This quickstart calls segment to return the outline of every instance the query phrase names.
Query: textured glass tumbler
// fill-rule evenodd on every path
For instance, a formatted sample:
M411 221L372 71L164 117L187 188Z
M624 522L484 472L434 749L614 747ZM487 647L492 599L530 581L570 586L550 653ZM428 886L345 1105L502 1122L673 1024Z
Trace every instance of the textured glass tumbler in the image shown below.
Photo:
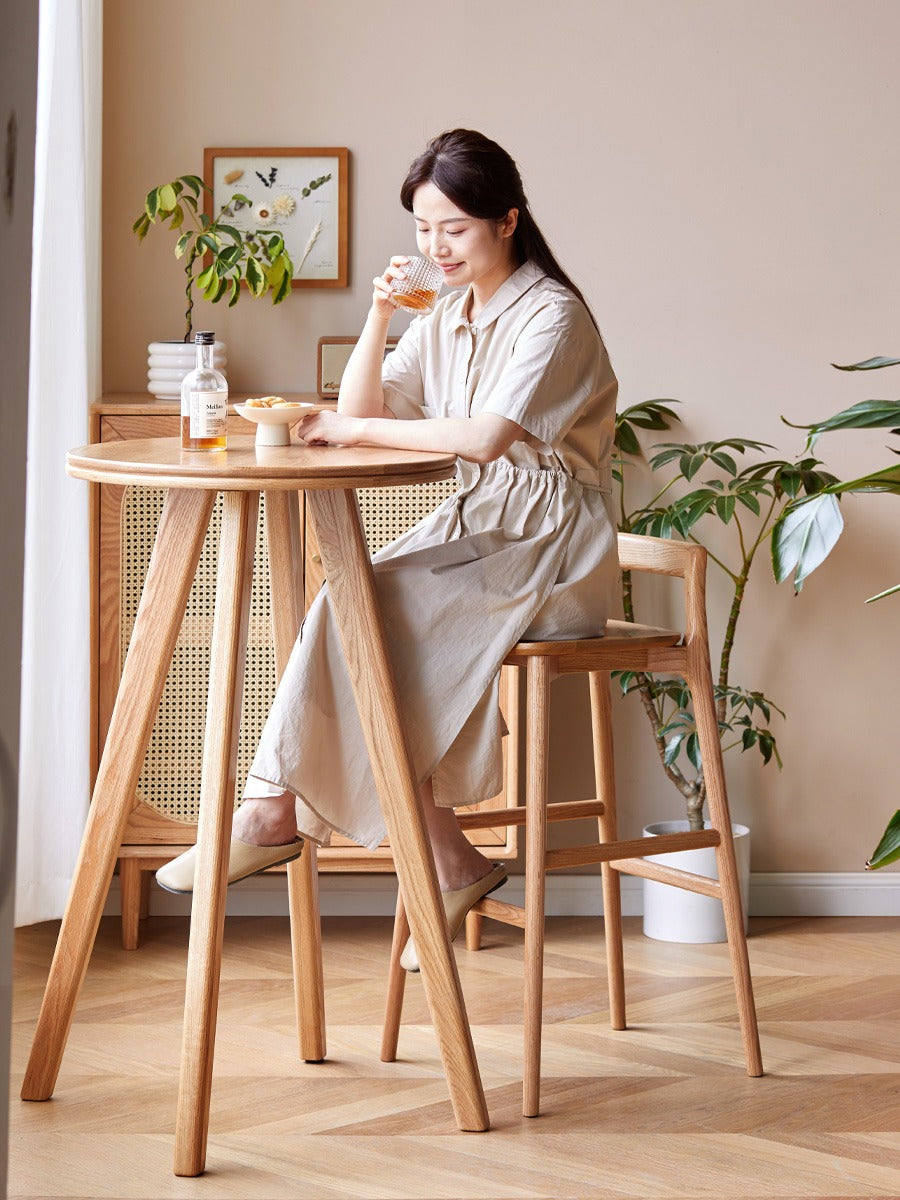
M439 267L429 259L422 257L412 257L402 268L407 278L395 280L391 300L395 306L417 312L426 312L431 310L436 300L443 281L443 274Z

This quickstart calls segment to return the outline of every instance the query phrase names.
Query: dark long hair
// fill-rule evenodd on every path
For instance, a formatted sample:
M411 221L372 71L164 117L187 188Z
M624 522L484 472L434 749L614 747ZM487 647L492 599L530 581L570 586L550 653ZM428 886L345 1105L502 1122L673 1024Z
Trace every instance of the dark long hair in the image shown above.
M531 213L518 168L510 155L495 142L478 132L465 129L456 129L442 133L431 140L425 150L411 165L400 191L401 204L412 213L414 192L423 184L431 182L459 208L472 217L494 221L501 221L513 207L518 210L518 220L513 236L513 246L520 266L528 261L535 263L545 274L571 291L586 308L595 326L596 322L582 293L560 266Z

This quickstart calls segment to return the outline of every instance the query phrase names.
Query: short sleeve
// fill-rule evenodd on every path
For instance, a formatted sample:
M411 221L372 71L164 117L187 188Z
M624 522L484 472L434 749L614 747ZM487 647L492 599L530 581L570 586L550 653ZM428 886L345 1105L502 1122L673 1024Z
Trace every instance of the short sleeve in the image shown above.
M418 326L420 319L416 318L402 335L397 345L385 358L382 369L382 383L385 406L399 419L420 419L426 416L424 394L424 384L418 344Z
M586 310L576 299L553 297L532 316L517 336L509 359L481 410L503 416L515 422L549 449L558 444L594 396L606 389L607 376L615 381L603 343Z

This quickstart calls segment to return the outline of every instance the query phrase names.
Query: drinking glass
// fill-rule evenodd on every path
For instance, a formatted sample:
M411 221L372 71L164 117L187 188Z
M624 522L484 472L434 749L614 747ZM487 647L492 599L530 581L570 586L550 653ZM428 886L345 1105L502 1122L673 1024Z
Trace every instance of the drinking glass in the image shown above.
M402 268L405 273L405 278L395 280L391 300L395 306L417 312L428 312L433 308L443 281L443 274L440 269L432 260L419 256L411 258Z

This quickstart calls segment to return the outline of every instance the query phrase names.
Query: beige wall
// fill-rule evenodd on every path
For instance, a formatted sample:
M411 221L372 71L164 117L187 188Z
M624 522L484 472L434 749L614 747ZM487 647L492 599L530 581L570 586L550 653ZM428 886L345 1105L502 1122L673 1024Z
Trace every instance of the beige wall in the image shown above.
M519 161L536 216L595 309L621 380L622 404L663 396L681 399L691 440L741 435L774 442L787 457L802 449L802 437L779 420L811 421L865 397L896 395L897 376L847 376L828 365L899 350L896 318L899 274L895 223L900 170L895 154L900 7L891 0L504 0L295 2L107 0L104 151L104 385L107 391L144 387L146 341L179 335L182 279L167 236L155 231L141 247L129 231L147 189L185 171L200 172L206 145L347 145L352 153L352 286L345 292L297 292L281 308L243 302L233 311L201 305L204 321L228 340L231 386L256 390L314 388L316 338L359 331L367 306L370 280L389 255L413 245L411 223L396 199L405 168L429 135L459 123L480 128L507 146ZM863 607L864 598L900 578L900 512L894 499L851 499L844 505L849 530L834 556L797 597L772 583L764 557L750 586L735 677L770 694L790 715L780 734L784 771L732 757L729 770L734 815L754 825L754 870L859 871L895 803L898 698L891 679L900 621L900 600ZM638 714L621 714L619 777L631 830L646 820L680 815L680 799L663 779ZM590 793L586 719L577 714L580 685L562 681L555 710L573 714L556 736L556 782ZM820 449L839 472L857 472L887 463L883 434L825 439ZM403 68L424 82L397 87Z

